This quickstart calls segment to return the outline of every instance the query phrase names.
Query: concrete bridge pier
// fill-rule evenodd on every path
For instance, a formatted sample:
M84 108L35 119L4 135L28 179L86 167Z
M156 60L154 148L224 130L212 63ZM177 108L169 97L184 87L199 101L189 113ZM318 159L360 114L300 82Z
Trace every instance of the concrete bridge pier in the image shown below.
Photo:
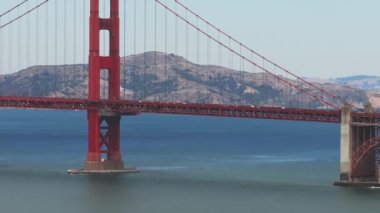
M352 113L352 107L349 105L345 105L341 110L341 126L340 149L340 181L336 182L335 185L342 186L376 186L380 185L380 153L376 154L376 149L379 145L379 140L376 139L379 135L378 130L378 126L374 123L363 121L354 120ZM364 114L374 113L373 107L369 104L365 107Z
M351 165L351 160L350 162L351 156L351 117L352 107L348 105L347 105L342 108L341 113L341 118L342 116L341 123L340 144L340 181L350 181Z

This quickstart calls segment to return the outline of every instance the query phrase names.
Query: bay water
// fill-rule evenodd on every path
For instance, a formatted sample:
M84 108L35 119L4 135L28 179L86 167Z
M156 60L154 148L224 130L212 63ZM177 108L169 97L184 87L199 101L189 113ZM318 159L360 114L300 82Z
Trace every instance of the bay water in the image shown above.
M380 206L380 189L368 189L339 188L332 185L339 177L339 125L332 124L226 118L148 114L130 117L123 117L121 138L123 158L127 166L135 166L141 170L139 174L91 176L81 175L77 176L67 175L65 170L83 167L87 149L87 121L85 112L37 110L0 110L0 213L65 213L69 212L98 213L109 212L142 213L193 213L197 212L212 213L269 213L282 212L295 213L312 212L356 213L377 212Z

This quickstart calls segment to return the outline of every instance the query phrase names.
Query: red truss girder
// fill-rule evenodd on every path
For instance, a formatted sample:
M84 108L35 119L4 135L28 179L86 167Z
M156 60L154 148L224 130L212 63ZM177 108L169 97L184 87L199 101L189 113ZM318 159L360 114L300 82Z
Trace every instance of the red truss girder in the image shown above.
M352 122L352 123L365 124L370 124L368 125L376 124L380 124L380 113L353 113Z
M340 123L341 119L341 115L340 110L299 109L292 108L240 106L230 105L202 104L192 104L139 101L117 100L104 100L94 101L82 99L43 98L11 97L0 97L0 108L38 109L71 110L85 110L92 109L109 112L116 112L124 114L152 113L169 114L198 115L208 116L229 117L251 118L264 119L284 120L303 121L319 122L336 123ZM354 122L365 123L380 124L380 113L354 113L352 115Z
M0 97L0 107L5 108L41 109L70 110L86 110L90 109L111 112L116 112L124 114L152 113L169 114L198 115L208 116L229 117L267 119L282 120L307 121L318 122L339 123L341 119L340 110L334 110L299 109L291 108L264 107L224 105L206 104L194 104L172 103L156 102L138 101L116 100L102 100L96 101L77 99L47 98L4 97Z

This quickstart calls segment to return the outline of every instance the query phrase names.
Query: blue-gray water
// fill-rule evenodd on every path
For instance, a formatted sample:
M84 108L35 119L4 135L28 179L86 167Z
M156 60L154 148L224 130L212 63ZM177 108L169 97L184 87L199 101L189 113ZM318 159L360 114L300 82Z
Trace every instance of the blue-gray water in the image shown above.
M115 212L148 213L193 213L197 212L214 213L290 212L288 213L315 212L354 213L377 212L379 208L380 191L373 189L348 189L332 187L332 183L338 179L339 139L339 126L330 124L199 117L156 115L145 115L134 117L124 117L122 123L122 150L124 159L127 165L140 167L142 173L122 176L66 176L66 169L81 167L86 154L86 114L82 112L0 110L0 213L11 213L61 213L73 212L92 213Z

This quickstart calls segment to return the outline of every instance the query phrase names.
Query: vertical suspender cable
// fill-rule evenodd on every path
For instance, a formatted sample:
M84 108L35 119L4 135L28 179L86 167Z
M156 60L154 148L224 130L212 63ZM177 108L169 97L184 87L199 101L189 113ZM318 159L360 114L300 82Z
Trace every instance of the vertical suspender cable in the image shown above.
M272 70L272 71L274 74L274 78L273 78L269 78L268 83L269 86L271 91L276 89L276 84L275 79L276 81L277 74L275 69ZM270 106L273 107L275 103L275 97L273 93L271 96L271 92L269 96L268 94L269 99L272 99L270 100L271 104ZM273 85L272 83L272 79L273 79ZM268 67L270 67L269 65Z
M284 86L286 87L285 90L286 88L285 93L285 106L288 107L289 107L289 96L288 98L289 89L288 84ZM286 72L285 77L288 81L288 76Z
M77 56L77 49L76 51L77 43L77 22L77 0L73 0L73 29L74 27L73 32L73 64L72 69L74 69L75 70L72 70L76 72ZM77 95L76 93L73 94Z
M31 39L30 30L30 16L28 12L27 17L27 55L26 53L27 57L27 67L29 70L30 62L30 37ZM29 10L29 0L27 3L27 10Z
M83 41L82 39L83 45L83 64L86 64L86 1L88 0L83 0L83 6L82 10L83 8L82 14L83 24L82 28L83 27L82 31L83 35Z
M189 63L188 65L189 57L189 25L186 23L185 22L186 26L186 62L185 66L186 72L187 72L191 71L189 69ZM188 91L189 85L188 85L189 83L187 77L186 79L186 98L185 102L189 102L189 98L188 95L189 97ZM186 21L188 18L188 14L186 10Z
M242 98L241 96L242 103L240 104L245 104L245 83L246 85L245 80L245 59L243 56L242 61L242 68L241 72L242 84L243 87L241 88L243 89L242 92ZM240 55L243 55L243 51L242 54Z
M64 3L64 16L63 20L64 24L63 22L64 29L63 38L64 42L63 51L63 60L64 74L66 71L66 56L67 38L66 39L67 31L66 21L67 17L67 0L65 0ZM70 98L70 94L69 91L66 92L69 94L67 94Z
M124 33L123 40L124 40L123 61L123 96L125 100L126 98L126 51L127 47L126 42L126 29L127 25L126 24L127 20L126 17L127 9L127 5L126 0L124 0L124 15L123 13L124 19L124 30L123 28Z
M56 1L55 4L55 19L54 17L55 23L55 30L54 34L55 38L54 42L55 48L54 59L55 69L55 73L57 73L58 69L58 1Z
M10 27L9 32L9 42L8 47L9 49L8 62L9 60L8 64L9 62L8 68L8 73L7 71L8 75L11 71L12 69L12 60L13 56L12 58L13 50L12 52L13 48L12 46L13 38L12 40L13 36L13 28L12 24L8 27ZM8 16L10 22L11 19L11 15L10 12Z
M305 96L307 97L308 107L311 108L312 108L312 100L310 96Z
M207 93L209 97L208 98L208 103L211 104L212 102L211 82L211 65L210 56L211 58L210 51L210 42L209 29L209 25L207 25L207 71L208 75L207 82L207 88L208 92Z
M231 44L231 40L229 37L228 49L229 49L228 53L229 63L228 82L228 89L229 97L228 104L232 104L232 84L231 86L232 80L232 55Z
M234 81L234 72L232 71L235 71L234 60L234 56L233 51L234 50L230 49L231 59L231 68L232 66L231 75L231 81ZM238 88L232 88L232 97L231 101L232 103L230 104L236 104L235 95L235 94L234 90ZM235 86L234 84L231 86ZM231 39L230 40L231 42ZM236 81L237 83L237 80ZM237 84L236 85L237 87Z
M20 71L21 69L21 20L18 20L18 40L17 38L18 44L18 49L17 53L18 63L17 71ZM18 16L20 16L20 9L18 6Z
M155 15L155 19L154 17L155 22L154 35L155 39L154 40L155 49L154 56L154 76L158 78L157 73L157 3L156 1L154 2L155 6L154 4L155 10L154 8L155 12L154 11ZM157 101L157 82L155 85L155 89L153 90L155 90L154 95L155 93L155 101Z
M176 56L178 56L179 55L178 50L178 40L179 42L178 33L178 17L179 16L175 15L175 30L174 34L175 32L174 38L175 36L175 55L176 55L175 58L174 67L173 71L174 71L179 68L178 63L177 57ZM178 14L177 9L177 4L175 4L175 14ZM174 97L173 98L174 100Z
M136 49L137 31L136 33L137 27L137 8L136 4L137 4L136 0L134 0L134 46L133 63L133 90L134 88L133 96L133 100L136 100L137 96L136 98L136 67L137 69L136 60Z
M302 97L303 107L307 108L306 95L304 94L302 94ZM299 81L300 85L301 90L303 87L302 83L303 82Z
M199 30L196 30L197 42L197 70L196 74L197 84L197 103L201 102L200 101L200 84L202 80L202 77L200 75L200 34ZM199 19L197 16L196 23L197 29L199 29Z
M280 78L282 78L280 74L276 74L278 75L277 82L277 88L279 92L278 99L278 106L279 106L283 105L281 103L281 95L280 86L281 88L280 83ZM276 69L276 67L273 68Z
M262 73L263 77L263 91L262 91L264 94L264 104L267 105L267 97L268 99L267 94L267 72L265 72L265 59L263 57L262 62L262 67L264 70L263 70L264 72Z
M76 39L77 29L77 0L73 0L73 29L74 27L73 32L73 64L74 66L72 67L75 67L77 61L76 60L77 53L76 52L76 47L77 43Z
M274 101L273 99L272 105L277 107L282 106L281 100L282 96L280 89L280 79L284 80L280 74L281 73L277 73L277 69L275 65L273 68L273 72L274 71L276 76L273 80L273 89L278 92L277 96L274 96L273 94Z
M147 4L146 0L144 0L144 95L143 99L145 100L147 97Z
M243 104L246 104L245 97L245 91L246 87L245 84L246 86L245 75L245 65L246 61L245 57L243 57L242 66L242 74L243 90L243 94L242 98Z
M301 98L302 96L302 107L307 108L306 95L304 94L302 94ZM302 83L299 79L299 86L300 84L299 88L302 89L303 87Z
M300 80L305 84L318 90L324 94L332 98L338 99L342 102L344 102L345 101L341 98L332 94L327 92L321 88L318 87L297 76L293 73L267 59L263 56L249 48L245 45L243 44L244 49L254 52L255 55L269 63L275 66L283 71L299 80ZM218 29L213 25L208 22L202 17L201 17L196 13L188 8L183 4L177 0L175 0L175 2L185 9L187 10L194 15L199 17L202 21L202 22L210 24L211 28ZM239 44L239 40L238 42L235 38L233 38L226 33L222 32L225 36L229 37L234 42L238 44ZM318 100L325 103L326 104L332 106L324 100ZM283 82L286 84L292 84L291 81L287 81L289 82ZM313 97L315 99L319 99L319 98L309 94L308 95ZM304 90L302 90L304 91L299 91L303 93L308 92ZM262 70L265 72L270 72L267 70ZM295 86L294 84L292 87ZM358 107L353 106L356 108Z
M303 105L303 95L301 94L299 98L300 99L299 102L298 107L302 107ZM301 88L300 85L300 81L297 80L297 87L298 89Z
M175 41L174 42L175 50L175 54L176 56L179 55L178 52L178 39L179 41L178 36L178 17L179 16L175 15L174 24L175 28L174 32L175 36L174 34ZM178 63L177 57L173 58L175 59L173 70L174 73L175 71L175 70L179 68ZM179 14L177 12L177 4L175 4L175 14ZM174 97L173 98L174 100Z
M218 59L218 87L219 93L218 97L219 101L218 99L219 104L222 104L224 102L223 99L221 89L221 51L220 38L221 40L220 35L220 31L218 30Z
M252 62L251 66L252 72L253 81L252 79L253 91L253 97L255 96L256 92L256 86L255 77L256 71L256 67ZM254 55L251 51L251 61L254 61ZM255 102L255 99L253 99L253 102ZM256 103L251 103L254 104Z
M86 86L88 83L88 70L86 73L85 63L86 65L86 1L88 0L83 0L83 9L82 13L83 17L83 53L83 79L84 77L83 87L82 98L86 98Z
M165 83L165 99L169 98L168 97L168 54L168 46L167 48L168 42L168 37L167 39L168 31L168 22L167 24L168 16L168 12L169 11L165 10Z
M47 2L45 6L45 37L46 41L45 42L45 65L47 66L49 63L49 32L49 2Z
M243 58L241 57L242 53L242 47L240 43L240 51L239 49L240 55L240 60L239 75L239 80L241 83L241 89L245 88L244 87L244 83L242 78L243 68ZM243 93L241 93L240 94L241 90L239 90L239 105L242 105L243 101Z
M280 90L280 78L281 78L280 74L278 74L276 73L277 77L277 86L275 81L273 84L273 86L276 90L276 86L279 92ZM280 93L277 98L277 105L280 106L281 106L280 99L281 98ZM273 67L275 68L273 68L275 72L276 72L276 66ZM272 103L275 104L275 102ZM275 78L274 81L276 80Z
M36 49L36 66L38 67L40 64L39 59L39 55L40 51L39 50L40 46L39 41L40 34L39 30L40 32L39 19L39 10L36 10L36 47L35 45ZM36 5L38 4L38 0L36 0Z

